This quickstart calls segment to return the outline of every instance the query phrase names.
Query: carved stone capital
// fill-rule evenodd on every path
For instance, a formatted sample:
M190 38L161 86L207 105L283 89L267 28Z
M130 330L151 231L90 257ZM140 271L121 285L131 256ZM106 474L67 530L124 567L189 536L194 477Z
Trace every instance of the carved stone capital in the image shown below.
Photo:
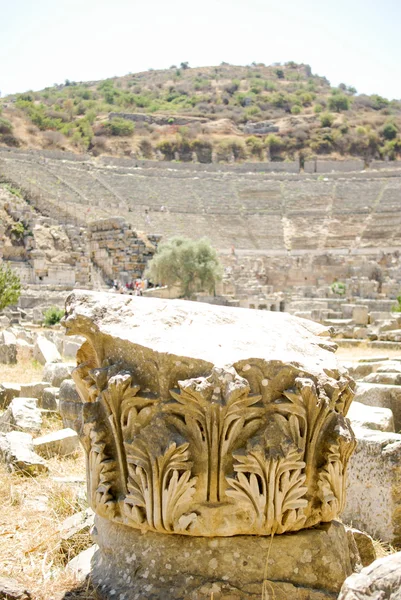
M346 416L353 394L353 381L339 370L330 352L320 347L319 337L305 329L304 339L299 339L302 329L297 319L286 315L282 322L282 335L290 336L297 324L297 344L304 347L307 360L301 361L302 352L283 361L281 348L276 359L260 350L257 359L249 350L252 344L241 344L241 332L247 339L265 334L252 323L251 312L179 302L149 301L153 308L152 333L146 320L137 325L141 311L149 312L149 302L141 298L110 300L83 294L67 302L67 325L71 332L86 335L87 339L78 356L78 365L73 375L82 402L76 405L72 424L78 432L87 455L88 495L91 506L101 517L145 531L201 536L266 535L295 531L334 519L342 510L345 497L345 470L356 442ZM214 349L203 348L205 344L218 346L221 340L211 336L226 321L226 335L234 342L234 329L237 325L239 340L222 367L213 361ZM168 353L162 333L167 321L181 337L181 354L176 353L177 339ZM198 334L201 351L194 349L194 339L186 340L189 318L194 324L189 333ZM271 315L264 313L262 323L272 335L276 335ZM112 315L116 320L114 336L108 324ZM100 314L100 302L106 302L107 310ZM289 336L287 345L294 348L294 340ZM249 318L248 328L242 323Z

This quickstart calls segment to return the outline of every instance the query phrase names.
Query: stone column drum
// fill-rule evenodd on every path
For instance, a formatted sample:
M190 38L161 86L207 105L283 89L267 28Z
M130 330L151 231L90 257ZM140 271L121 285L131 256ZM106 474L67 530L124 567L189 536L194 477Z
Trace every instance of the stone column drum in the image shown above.
M273 598L309 599L334 598L353 567L345 529L336 519L345 504L345 470L356 443L346 415L353 396L354 383L338 365L324 326L286 314L215 306L198 303L76 291L67 299L64 325L69 333L87 338L77 355L78 365L73 374L81 402L67 401L61 407L65 423L78 432L87 457L88 499L97 516L94 535L99 547L93 559L92 577L104 598L123 600L161 599L220 600Z

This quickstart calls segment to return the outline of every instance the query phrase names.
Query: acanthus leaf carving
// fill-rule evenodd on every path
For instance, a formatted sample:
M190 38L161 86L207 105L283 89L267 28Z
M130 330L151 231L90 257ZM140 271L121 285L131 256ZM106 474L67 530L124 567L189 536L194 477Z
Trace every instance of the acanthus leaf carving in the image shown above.
M227 471L233 460L232 453L254 435L262 425L264 412L263 407L257 405L262 397L258 395L250 395L250 389L247 381L238 376L234 370L224 371L216 369L209 378L199 378L179 382L180 392L170 391L171 395L176 402L166 404L163 410L169 414L169 420L184 437L190 441L200 479L200 487L203 492L203 500L207 502L219 502L223 500L226 484Z
M188 443L177 447L174 442L162 455L156 456L143 440L137 440L131 445L127 445L128 469L129 473L128 484L128 494L124 500L129 518L141 525L145 523L147 527L156 531L166 532L179 531L181 526L179 520L183 514L182 507L189 505L193 495L196 478L191 476L191 464L189 460ZM186 527L191 523L187 520Z
M248 534L267 534L292 531L334 518L342 510L345 494L345 469L355 444L344 415L352 395L346 378L324 380L324 386L313 376L294 377L293 386L280 392L275 382L274 400L251 394L248 382L233 369L213 369L211 375L178 381L179 390L171 390L171 399L162 400L134 383L131 372L116 363L93 369L81 369L88 395L87 404L94 408L85 428L91 504L99 514L145 530L194 535L214 535L212 522L222 523L218 535Z
M99 429L91 429L89 436L90 440L90 449L87 460L88 462L88 498L91 505L100 515L106 518L112 518L115 516L117 505L114 494L112 490L117 476L117 468L116 461L110 456L108 456L107 445L107 434L105 430Z
M303 472L305 464L300 457L301 453L296 449L292 449L281 456L267 456L260 450L254 450L244 456L238 454L234 456L238 462L233 466L237 474L237 479L230 478L226 479L232 488L225 493L241 502L245 500L250 504L255 514L254 526L264 534L283 533L288 530L300 528L304 523L306 518L304 511L308 503L305 497L307 490L304 484L306 477Z

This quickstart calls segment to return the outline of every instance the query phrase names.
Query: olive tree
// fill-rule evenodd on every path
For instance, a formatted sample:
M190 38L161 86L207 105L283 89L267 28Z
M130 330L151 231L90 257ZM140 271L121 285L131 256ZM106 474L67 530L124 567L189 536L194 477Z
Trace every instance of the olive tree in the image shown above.
M0 311L4 309L6 306L16 304L20 296L21 290L21 283L19 278L11 269L8 265L0 265Z
M214 291L215 283L220 280L222 271L216 251L207 239L192 240L186 237L176 236L167 241L159 246L153 258L149 263L145 274L152 282L163 285L179 285L181 289L181 297L190 298L196 292L205 291L210 293Z

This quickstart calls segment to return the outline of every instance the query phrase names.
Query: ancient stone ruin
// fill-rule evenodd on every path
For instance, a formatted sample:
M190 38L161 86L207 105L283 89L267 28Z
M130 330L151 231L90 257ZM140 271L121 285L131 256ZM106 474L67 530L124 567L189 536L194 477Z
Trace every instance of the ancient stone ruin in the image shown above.
M293 598L329 598L338 593L345 578L352 572L354 565L345 528L336 518L344 507L346 467L356 443L346 415L354 394L354 382L337 363L325 327L289 315L212 306L188 302L114 296L81 291L71 294L66 305L66 332L87 338L77 355L78 365L73 375L80 397L60 403L65 423L77 430L87 457L88 499L97 516L94 535L99 547L92 560L92 576L105 598L183 598L210 598L213 592L236 591L235 598L252 598L268 584L278 593Z

